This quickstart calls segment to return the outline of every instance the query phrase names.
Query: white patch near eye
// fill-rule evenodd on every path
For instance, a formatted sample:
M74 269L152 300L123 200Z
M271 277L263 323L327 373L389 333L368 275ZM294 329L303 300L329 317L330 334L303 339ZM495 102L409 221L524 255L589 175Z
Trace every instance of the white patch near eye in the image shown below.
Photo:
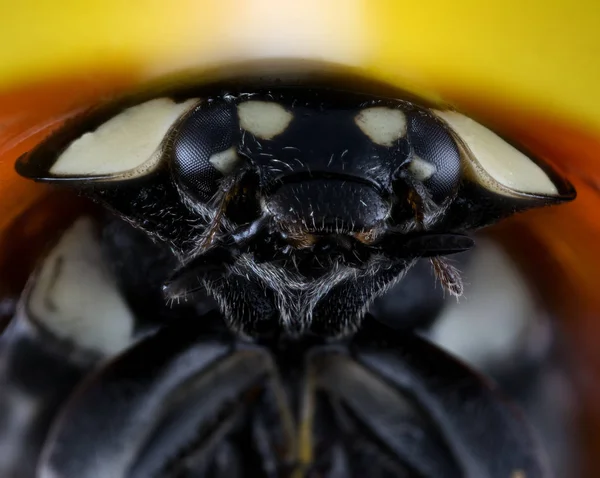
M158 158L153 157L171 126L187 111L200 100L192 99L178 104L168 98L158 98L127 109L98 127L95 131L86 133L69 145L50 169L50 173L57 176L93 176L116 175L131 171L133 175L140 175L154 166Z
M559 194L556 186L542 169L524 154L519 151L490 130L464 115L451 111L433 111L446 122L462 140L470 150L474 158L485 172L493 179L505 187L518 192L552 196ZM493 184L487 184L491 189L495 189ZM486 178L480 177L481 182L486 182Z
M260 139L269 140L282 133L287 128L293 117L293 115L280 105L276 103L260 101L248 101L238 105L238 112L241 128L247 131Z
M409 165L408 169L415 178L420 181L425 181L435 174L437 170L435 165L417 156L413 156Z
M362 132L370 138L376 144L389 147L406 134L407 126L406 116L401 110L385 107L372 107L362 110L355 118L355 122Z
M224 175L231 173L237 166L241 161L241 159L237 153L237 150L234 146L228 149L214 154L209 158L210 163L220 172Z
M31 314L34 320L61 339L66 339L83 348L107 355L117 353L128 345L132 338L134 319L103 259L100 244L96 234L92 220L88 218L80 218L67 230L39 268L26 300L27 313Z

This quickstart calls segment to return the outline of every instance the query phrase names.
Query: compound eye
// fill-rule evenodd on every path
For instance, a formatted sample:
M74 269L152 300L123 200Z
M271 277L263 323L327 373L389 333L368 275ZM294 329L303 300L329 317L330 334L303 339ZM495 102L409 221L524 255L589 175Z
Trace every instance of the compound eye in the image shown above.
M466 116L453 111L435 111L436 115L444 120L455 134L465 152L466 170L469 179L484 188L497 194L515 197L534 196L546 198L556 198L567 193L562 185L554 181L551 176L530 158L490 130Z
M452 136L443 123L435 118L424 113L415 112L411 114L408 129L409 139L413 150L413 154L409 166L409 170L415 178L423 182L431 193L434 201L438 203L443 201L457 189L461 176L461 156L457 145Z
M173 171L176 179L190 195L204 202L209 200L217 190L218 182L222 177L230 173L240 164L241 160L237 153L237 142L239 135L239 128L235 106L225 102L214 100L198 106L180 125L172 143Z

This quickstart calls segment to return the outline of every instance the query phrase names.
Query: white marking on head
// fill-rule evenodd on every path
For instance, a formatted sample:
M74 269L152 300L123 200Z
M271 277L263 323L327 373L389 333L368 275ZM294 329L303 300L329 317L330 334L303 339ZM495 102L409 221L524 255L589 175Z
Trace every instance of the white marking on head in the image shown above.
M496 185L489 181L486 175L507 188L518 192L551 196L558 195L557 187L543 170L533 161L490 130L464 115L451 111L435 111L436 115L443 119L464 143L473 155L471 159L477 162L474 168L479 180L491 189L502 192Z
M422 182L427 180L437 172L437 167L433 164L417 156L413 156L409 165L408 169L414 178Z
M242 160L237 153L237 149L234 147L225 150L214 154L209 158L209 162L221 173L224 175L231 173L238 165Z
M198 99L191 99L179 104L168 98L158 98L127 109L101 125L94 131L86 133L69 145L50 169L50 173L57 176L92 176L121 175L130 171L132 176L138 176L151 169L158 159L156 153L170 128L182 115L198 102Z
M401 110L384 107L371 107L362 110L355 118L355 122L362 132L370 138L376 144L389 147L406 134L407 126L406 116Z
M238 112L241 128L261 139L270 140L285 131L294 116L280 105L272 102L258 101L247 101L238 105Z
M27 313L32 314L33 319L59 338L69 340L80 347L107 355L111 355L120 351L132 341L134 319L128 307L104 261L101 248L92 220L84 217L79 219L66 231L39 268L26 300Z

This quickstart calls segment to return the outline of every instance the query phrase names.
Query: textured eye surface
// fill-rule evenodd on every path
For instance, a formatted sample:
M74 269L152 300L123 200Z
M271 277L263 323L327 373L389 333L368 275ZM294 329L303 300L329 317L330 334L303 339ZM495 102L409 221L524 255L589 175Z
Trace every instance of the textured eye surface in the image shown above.
M173 163L174 173L178 181L182 183L190 193L205 201L209 199L216 190L218 180L233 170L240 160L235 145L239 130L234 105L221 101L213 101L199 107L183 121L173 141Z
M502 194L512 191L519 193L549 196L555 196L559 194L556 186L547 174L532 160L484 126L465 116L452 111L436 111L435 113L447 123L469 150L469 165L478 182L489 189Z
M461 159L459 150L452 136L441 123L429 115L412 113L409 124L409 137L413 152L412 160L409 169L414 176L425 184L431 192L434 200L438 202L446 198L458 186L461 172Z

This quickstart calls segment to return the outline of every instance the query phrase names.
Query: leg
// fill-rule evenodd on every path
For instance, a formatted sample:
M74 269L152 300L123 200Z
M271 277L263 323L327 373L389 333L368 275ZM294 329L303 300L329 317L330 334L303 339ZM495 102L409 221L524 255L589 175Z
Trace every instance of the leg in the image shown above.
M504 396L484 379L434 345L414 335L408 334L390 334L389 330L369 320L356 338L354 356L357 361L398 391L416 402L431 418L457 461L470 477L506 477L524 475L529 478L546 476L546 467L537 444L532 439L527 425L520 414L515 412Z
M82 385L67 405L46 446L39 468L41 476L140 478L168 472L181 477L185 471L210 466L218 449L245 422L244 417L258 400L266 378L271 374L273 367L269 354L252 347L236 346L230 338L201 332L203 321L197 321L195 330L192 326L167 328L144 340L102 368Z
M471 478L505 478L524 474L529 478L545 477L540 457L525 424L497 392L471 370L421 338L389 329L369 321L354 339L333 345L316 340L280 340L260 346L246 344L227 334L206 334L198 325L165 329L141 342L91 376L67 404L46 445L39 476L117 477L178 476L303 477L320 476L346 478L372 477ZM223 455L236 462L225 464Z

